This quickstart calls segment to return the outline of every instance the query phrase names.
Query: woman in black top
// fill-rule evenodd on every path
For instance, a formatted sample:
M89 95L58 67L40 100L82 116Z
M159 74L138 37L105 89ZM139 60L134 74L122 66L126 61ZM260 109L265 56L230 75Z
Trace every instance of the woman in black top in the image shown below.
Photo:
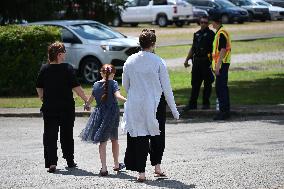
M55 42L48 47L48 59L49 63L42 66L39 72L36 85L37 92L39 97L43 102L41 110L43 114L44 124L44 130L43 139L44 149L45 167L48 168L48 172L55 172L58 158L57 155L57 142L59 127L60 125L60 140L63 156L66 159L68 167L76 167L76 163L74 161L74 147L73 130L75 118L75 103L73 97L73 89L86 103L87 98L77 80L72 66L63 62L65 57L65 48L63 43Z

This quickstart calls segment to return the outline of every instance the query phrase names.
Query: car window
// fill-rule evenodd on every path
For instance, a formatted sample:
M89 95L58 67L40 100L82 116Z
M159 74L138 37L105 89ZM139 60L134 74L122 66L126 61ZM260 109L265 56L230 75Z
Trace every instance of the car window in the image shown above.
M98 23L94 23L90 24L86 24L72 25L71 27L77 34L86 39L95 40L104 40L117 38L121 38L125 37L125 36L118 32L117 32L106 26Z
M62 28L61 30L62 36L62 40L63 42L67 42L68 39L69 41L69 39L74 37L74 34L65 28Z
M226 0L215 0L215 1L219 6L224 7L234 7L236 6L232 3Z
M137 6L138 2L138 0L129 0L126 2L126 6L129 7L133 7Z
M149 0L139 0L138 4L136 5L139 6L145 6L149 5Z
M272 5L264 1L257 1L255 2L259 5L268 6L272 6Z
M240 2L239 0L239 5L242 6L247 6L254 5L254 3L248 0L241 0Z
M167 0L153 0L153 5L167 5L167 3L168 5ZM170 4L173 2L168 3Z

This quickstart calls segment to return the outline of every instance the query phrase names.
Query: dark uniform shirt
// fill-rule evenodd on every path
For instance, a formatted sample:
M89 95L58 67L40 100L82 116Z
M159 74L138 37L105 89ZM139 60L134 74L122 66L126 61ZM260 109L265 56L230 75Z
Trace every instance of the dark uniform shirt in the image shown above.
M192 49L193 54L193 58L204 58L208 57L209 56L207 55L212 53L213 44L215 33L207 27L206 29L197 31L194 35Z
M75 106L72 89L80 85L78 82L72 66L63 62L62 64L44 64L41 68L39 72L38 77L36 84L36 88L43 88L43 103L42 110L46 113L52 113L68 110L73 110Z

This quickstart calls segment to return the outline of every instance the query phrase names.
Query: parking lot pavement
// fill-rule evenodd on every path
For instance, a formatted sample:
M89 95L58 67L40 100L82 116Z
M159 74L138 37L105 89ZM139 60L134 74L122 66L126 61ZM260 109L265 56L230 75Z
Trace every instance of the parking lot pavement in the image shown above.
M44 167L42 138L43 122L41 118L8 118L0 117L0 188L97 188L101 189L122 188L216 188L284 188L284 117L267 117L245 120L235 120L228 122L214 122L203 120L189 120L185 123L173 124L169 122L166 126L166 149L164 154L163 167L169 178L164 180L157 180L153 174L153 169L148 161L146 172L148 181L141 183L135 182L136 173L126 171L116 175L112 170L111 148L108 144L108 168L111 176L105 177L98 176L100 166L97 145L84 143L77 137L87 121L87 117L77 118L74 130L75 142L75 157L79 167L75 169L65 169L66 163L61 159L62 154L59 149L58 171L54 174L47 173ZM123 159L126 143L126 136L120 134L121 160Z

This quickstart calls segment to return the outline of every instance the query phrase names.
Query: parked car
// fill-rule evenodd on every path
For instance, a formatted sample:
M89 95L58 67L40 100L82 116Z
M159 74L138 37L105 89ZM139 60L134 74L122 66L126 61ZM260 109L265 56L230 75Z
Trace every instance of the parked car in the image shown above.
M241 7L247 10L249 14L249 21L258 20L265 21L270 19L270 16L268 7L266 6L259 5L251 0L228 0L230 1L236 5Z
M195 23L199 24L199 21L201 17L206 16L208 17L210 15L206 12L208 11L203 10L193 6L193 19L188 22L189 23Z
M177 26L182 27L184 23L193 18L193 10L192 6L185 1L181 0L128 0L126 4L126 8L121 10L120 16L116 17L113 21L112 26L119 26L124 23L128 23L132 26L136 26L140 23L152 23L157 24L161 27L165 27L169 24L175 23Z
M274 6L276 6L284 8L284 0L264 0Z
M122 69L126 59L131 55L139 51L139 44L138 40L133 38L129 38L122 34L114 30L107 26L95 21L85 20L62 20L58 21L50 21L29 23L28 25L41 25L56 26L61 28L62 35L62 39L65 45L66 49L66 57L65 62L70 64L76 69L78 73L86 82L92 83L100 78L99 69L104 64L112 64L116 67L118 74L122 73Z
M245 22L248 18L248 13L245 9L238 7L226 0L187 0L189 3L196 7L207 11L210 16L215 15L220 15L223 23L232 23L236 21L236 22L241 23Z
M270 4L263 0L255 0L253 1L259 5L267 6L269 8L270 18L272 20L283 20L284 18L284 8L276 6L274 6Z

